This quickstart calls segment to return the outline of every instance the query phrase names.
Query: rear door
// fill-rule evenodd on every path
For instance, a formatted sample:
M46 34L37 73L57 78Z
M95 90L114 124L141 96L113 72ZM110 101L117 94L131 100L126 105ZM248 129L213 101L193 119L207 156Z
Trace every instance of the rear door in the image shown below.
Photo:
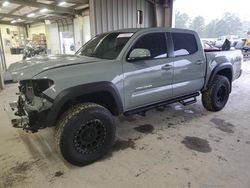
M191 94L195 92L200 91L204 85L205 78L206 64L203 49L200 42L198 44L197 41L201 39L197 35L191 32L189 33L175 32L170 33L172 37L173 51L173 95L175 97L182 96L187 94Z
M172 97L172 86L173 72L172 63L168 57L167 49L168 47L166 39L166 32L157 32L153 33L143 34L133 42L132 47L129 49L128 56L133 49L141 48L149 50L151 55L150 59L144 60L139 60L131 62L126 61L123 63L124 77L125 108L125 110L130 110L136 108L165 100Z

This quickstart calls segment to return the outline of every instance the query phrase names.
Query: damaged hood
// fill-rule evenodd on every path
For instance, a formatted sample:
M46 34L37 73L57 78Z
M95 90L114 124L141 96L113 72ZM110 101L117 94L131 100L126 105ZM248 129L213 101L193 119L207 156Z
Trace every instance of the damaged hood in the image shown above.
M10 72L13 80L16 81L30 79L36 75L47 70L65 66L69 66L71 65L88 63L100 61L100 59L90 57L73 55L40 55L42 56L38 56L28 59L24 60L11 64L8 69L8 72Z

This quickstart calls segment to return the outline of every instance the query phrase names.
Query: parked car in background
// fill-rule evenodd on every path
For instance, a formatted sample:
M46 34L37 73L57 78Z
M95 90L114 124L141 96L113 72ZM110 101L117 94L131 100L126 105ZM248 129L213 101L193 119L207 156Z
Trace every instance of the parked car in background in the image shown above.
M235 46L235 49L240 50L241 50L244 57L246 57L250 56L250 38L246 39L247 38L242 38L240 41L239 40Z
M215 43L215 47L220 48L221 48L226 39L230 41L231 45L231 47L234 47L240 39L240 37L236 35L224 35L226 36L221 36L217 39Z
M245 58L246 57L250 55L250 37L245 40L244 47L242 48L242 52Z
M214 46L216 41L218 40L215 38L201 38L202 43L206 43Z
M235 49L242 50L245 45L246 41L246 39L244 38L241 38L237 43L236 42Z
M217 48L212 44L210 43L212 42L204 41L203 39L202 43L202 47L203 45L204 50L208 51L209 50L211 51L215 50L219 50L219 48Z

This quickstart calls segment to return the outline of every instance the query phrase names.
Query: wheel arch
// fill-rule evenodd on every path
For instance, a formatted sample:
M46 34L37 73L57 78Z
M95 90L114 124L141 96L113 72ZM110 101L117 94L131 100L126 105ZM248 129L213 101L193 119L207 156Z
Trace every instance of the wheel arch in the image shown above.
M204 91L208 89L208 88L212 83L216 75L221 75L227 77L230 83L230 91L231 93L231 88L233 77L233 68L231 63L222 63L224 64L220 64L215 67L212 71L210 75L209 79L206 85L202 91Z
M96 103L105 107L114 115L117 116L123 113L123 106L121 98L119 93L116 87L113 83L105 81L103 82L97 82L89 84L85 84L66 89L59 93L59 94L55 99L53 104L48 114L47 119L47 126L53 126L58 118L62 114L73 105L76 104L85 102L89 102Z

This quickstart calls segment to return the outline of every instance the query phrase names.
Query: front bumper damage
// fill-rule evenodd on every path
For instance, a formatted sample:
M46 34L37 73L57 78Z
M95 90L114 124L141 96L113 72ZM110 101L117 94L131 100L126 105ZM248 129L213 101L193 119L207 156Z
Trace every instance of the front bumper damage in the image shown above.
M10 120L11 120L11 123L13 127L18 128L28 129L29 125L29 120L27 112L24 113L27 113L21 116L17 114L17 109L18 103L16 102L12 102L10 103L5 103L4 105L4 109L8 115Z
M54 100L43 93L50 88L55 83L51 80L47 79L36 79L34 80L25 80L19 81L19 92L17 93L18 97L18 101L9 103L9 104L5 103L4 108L8 115L11 121L12 126L16 128L21 128L27 131L36 132L40 129L46 128L48 124L47 121L47 116L53 104Z
M44 99L37 97L37 99L35 99L36 103L36 105L32 105L27 103L24 96L20 95L17 102L5 103L4 105L4 109L8 115L12 125L15 128L21 128L26 131L36 132L40 129L42 129L46 127L46 117L49 110L49 106L51 106L51 103L50 103Z

